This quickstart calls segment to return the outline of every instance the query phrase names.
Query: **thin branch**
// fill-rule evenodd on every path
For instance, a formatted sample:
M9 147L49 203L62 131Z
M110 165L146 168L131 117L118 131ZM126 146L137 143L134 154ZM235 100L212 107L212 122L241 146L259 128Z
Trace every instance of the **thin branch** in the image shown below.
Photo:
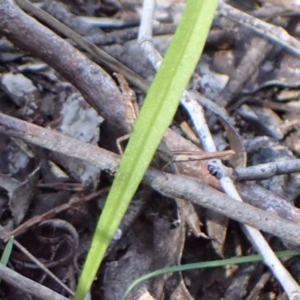
M188 177L170 174L159 171L153 168L149 168L144 177L144 182L159 192L174 198L182 198L222 214L237 221L248 224L259 229L290 241L296 244L300 245L300 237L298 233L300 229L300 225L279 217L272 213L258 209L248 204L235 201L230 197L218 191L199 180ZM0 112L0 133L24 140L24 141L35 144L53 151L56 151L76 158L80 158L89 162L100 168L114 173L120 160L120 156L92 145L86 144L77 140L52 131L5 115Z
M261 180L268 179L276 175L280 175L293 173L296 172L300 172L300 159L292 159L294 160L284 161L280 161L262 164L257 165L245 168L235 170L236 176L237 176L237 180Z

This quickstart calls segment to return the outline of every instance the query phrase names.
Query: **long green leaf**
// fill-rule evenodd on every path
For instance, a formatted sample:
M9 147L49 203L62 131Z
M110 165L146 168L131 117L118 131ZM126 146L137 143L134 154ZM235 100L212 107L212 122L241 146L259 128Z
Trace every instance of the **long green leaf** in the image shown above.
M190 270L208 268L219 267L234 264L250 263L262 261L263 257L260 255L250 255L248 256L240 256L227 259L195 263L188 264L170 267L161 269L147 274L139 278L132 283L128 288L123 296L122 300L126 298L126 297L133 289L135 287L140 283L154 277L174 272L178 272ZM291 257L300 255L300 250L287 250L285 251L275 252L276 256L280 258Z
M82 300L90 288L106 250L126 211L131 200L139 185L165 132L172 120L178 105L181 96L195 68L201 54L213 19L213 15L217 5L217 0L188 0L181 22L167 51L161 66L150 88L121 162L103 211L99 220L89 253L75 295L75 300Z

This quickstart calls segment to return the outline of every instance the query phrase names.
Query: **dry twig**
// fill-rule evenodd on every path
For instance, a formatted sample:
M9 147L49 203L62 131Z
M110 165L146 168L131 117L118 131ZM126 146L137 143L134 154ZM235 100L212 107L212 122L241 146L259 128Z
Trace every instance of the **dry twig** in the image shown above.
M202 181L187 177L164 173L153 168L149 168L144 177L144 182L156 190L171 197L183 198L227 216L242 223L246 223L259 229L290 241L300 245L300 239L298 234L299 228L298 224L279 217L274 214L256 208L245 203L241 203L236 201L224 194L212 188ZM77 140L58 133L5 115L0 113L0 133L2 133L38 145L47 149L85 160L104 170L115 172L119 162L120 156L108 151L89 144L82 143ZM47 136L47 140L43 137Z

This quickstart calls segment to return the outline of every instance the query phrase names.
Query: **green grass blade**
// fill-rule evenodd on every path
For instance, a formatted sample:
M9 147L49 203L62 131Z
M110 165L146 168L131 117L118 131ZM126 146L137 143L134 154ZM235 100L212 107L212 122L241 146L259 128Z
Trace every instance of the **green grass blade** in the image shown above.
M8 262L12 251L14 238L15 237L11 237L6 244L6 245L2 254L0 262L2 265L6 266ZM1 277L0 279L0 284L1 282Z
M227 259L219 260L204 262L187 264L178 266L174 266L158 270L147 274L139 278L132 283L128 288L123 296L122 300L124 300L127 296L133 289L135 287L142 282L154 277L174 272L179 272L189 270L208 268L219 267L232 264L238 264L255 262L262 261L263 257L260 255L250 255L248 256L243 256L235 257ZM289 257L300 255L300 250L285 250L287 251L276 252L276 256L280 258Z
M164 134L171 122L176 110L181 96L195 68L203 49L217 4L217 0L188 0L181 22L167 51L161 66L150 88L121 162L103 211L99 220L89 253L75 294L75 300L82 300L90 288L108 246L126 211L130 202L140 183Z

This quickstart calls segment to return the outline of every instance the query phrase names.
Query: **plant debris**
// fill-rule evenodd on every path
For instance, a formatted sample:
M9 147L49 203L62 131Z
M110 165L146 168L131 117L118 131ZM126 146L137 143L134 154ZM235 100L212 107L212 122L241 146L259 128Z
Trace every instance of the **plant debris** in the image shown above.
M195 158L208 154L204 131L200 132L189 116L201 106L219 156L199 160L172 158L162 166L154 161L147 173L107 253L91 291L91 299L119 300L133 280L154 270L175 265L249 254L256 251L238 224L244 223L261 230L273 251L299 246L300 131L299 104L300 87L299 4L295 1L221 1L204 51L173 123L163 139L167 149L174 157L194 153ZM69 299L75 289L96 225L120 159L116 141L129 133L123 96L124 86L133 89L140 106L156 72L137 41L142 5L137 0L43 1L36 6L24 1L0 1L0 154L0 238L5 243L13 234L17 240L10 261L12 268L21 275L55 291L48 297L34 285L32 292L22 283L16 290L12 279L5 279L0 288L1 299L25 299L30 294L47 299ZM287 297L282 287L262 263L189 271L162 276L146 281L132 292L130 299L283 299ZM158 0L153 23L153 47L163 55L179 22L185 1ZM244 202L236 202L223 193L222 177L232 181ZM283 262L299 283L299 258ZM19 247L18 242L45 266L38 265ZM226 168L220 168L218 157L224 157Z

